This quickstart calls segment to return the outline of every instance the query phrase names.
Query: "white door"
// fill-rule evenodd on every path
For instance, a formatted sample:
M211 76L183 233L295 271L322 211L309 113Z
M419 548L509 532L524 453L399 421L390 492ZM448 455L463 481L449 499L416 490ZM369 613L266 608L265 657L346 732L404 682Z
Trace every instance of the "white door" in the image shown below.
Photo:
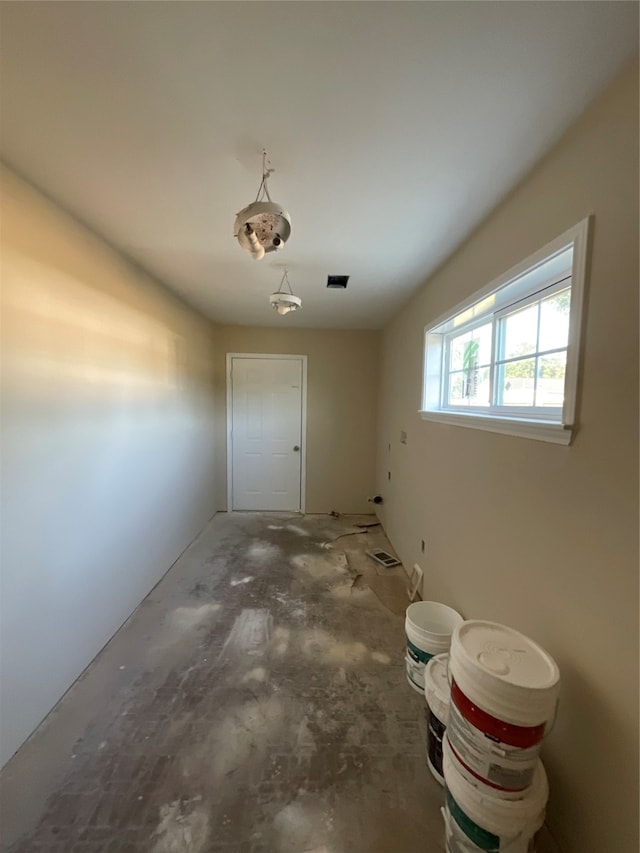
M230 406L231 510L301 511L302 507L303 407L304 357L248 357L230 356Z

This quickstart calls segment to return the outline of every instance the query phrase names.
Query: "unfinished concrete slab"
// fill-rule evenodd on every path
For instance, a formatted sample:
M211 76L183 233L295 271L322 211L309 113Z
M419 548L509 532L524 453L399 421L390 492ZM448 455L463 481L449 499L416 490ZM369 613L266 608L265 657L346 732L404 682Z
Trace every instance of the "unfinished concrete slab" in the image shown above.
M372 518L220 513L162 580L2 773L3 849L12 853L101 851L301 853L402 853L443 851L442 791L425 767L424 701L405 682L403 613L407 603L403 570L378 567L365 555L368 548L390 548L379 527L363 531L352 525Z

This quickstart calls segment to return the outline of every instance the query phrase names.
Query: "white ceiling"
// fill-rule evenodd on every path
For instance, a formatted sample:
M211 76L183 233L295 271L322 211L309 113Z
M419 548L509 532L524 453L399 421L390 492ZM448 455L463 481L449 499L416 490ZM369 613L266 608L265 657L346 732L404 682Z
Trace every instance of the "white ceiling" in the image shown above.
M3 3L0 15L2 156L10 165L208 315L223 323L355 328L379 328L545 152L638 49L638 5L633 2L218 2ZM292 214L292 235L284 250L255 263L231 237L235 213L256 197L264 145L276 170L270 194ZM286 264L294 291L303 298L303 311L281 318L269 308L267 295L277 287ZM328 273L351 275L347 292L325 289Z

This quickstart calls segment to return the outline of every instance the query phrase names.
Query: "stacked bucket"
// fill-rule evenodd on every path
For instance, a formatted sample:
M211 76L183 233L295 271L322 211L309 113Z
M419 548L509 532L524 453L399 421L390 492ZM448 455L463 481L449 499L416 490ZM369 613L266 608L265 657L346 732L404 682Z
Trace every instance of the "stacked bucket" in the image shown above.
M425 687L425 668L432 657L448 652L454 629L463 623L463 618L458 612L443 604L431 601L421 601L411 604L406 611L405 627L407 639L405 660L407 681L413 689L423 695Z
M450 687L448 679L448 669L449 653L433 657L426 666L424 676L424 690L427 707L426 711L427 733L427 766L432 774L439 783L444 786L443 767L443 743L449 714L450 698Z
M444 785L442 766L443 757L442 742L448 716L450 689L448 681L448 654L454 630L464 622L463 618L458 612L443 604L431 601L418 601L407 607L405 625L407 638L405 664L407 681L412 688L427 698L427 765L439 784Z
M539 755L543 739L553 723L558 700L559 672L556 663L544 649L515 630L492 622L470 620L458 626L453 633L448 664L448 680L451 690L447 726L443 741L443 773L446 797L444 811L447 853L475 853L481 851L527 853L535 849L535 835L543 824L548 796L548 782Z
M555 718L559 688L559 670L553 658L531 639L505 625L479 620L464 621L458 612L436 602L416 602L407 609L405 626L407 635L406 670L408 684L425 696L427 704L427 764L435 779L445 787L444 815L447 853L534 853L535 837L544 821L548 792L547 778L539 756L542 743Z

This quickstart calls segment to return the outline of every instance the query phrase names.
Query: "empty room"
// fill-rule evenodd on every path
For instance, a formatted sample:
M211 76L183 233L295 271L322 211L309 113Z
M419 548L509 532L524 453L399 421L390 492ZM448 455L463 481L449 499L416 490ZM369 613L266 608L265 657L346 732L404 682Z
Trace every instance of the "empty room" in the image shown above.
M625 0L363 2L162 0L0 0L1 549L0 554L0 851L16 853L634 853L639 849L639 5Z

